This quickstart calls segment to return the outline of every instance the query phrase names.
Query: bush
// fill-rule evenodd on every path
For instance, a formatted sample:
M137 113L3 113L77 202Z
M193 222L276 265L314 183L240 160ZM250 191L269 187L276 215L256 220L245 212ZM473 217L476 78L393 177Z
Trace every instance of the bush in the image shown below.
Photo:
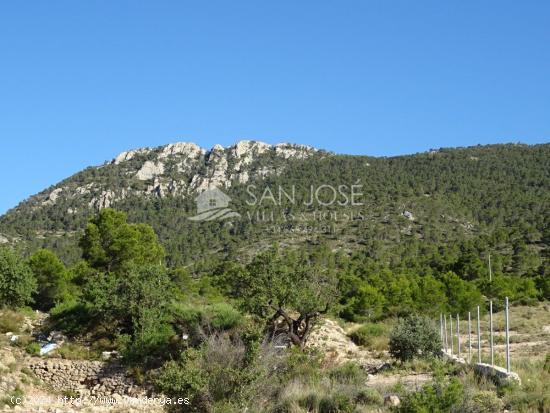
M190 402L190 406L173 406L172 411L205 413L210 410L211 402L207 387L208 383L208 378L202 364L202 358L201 354L198 350L190 349L183 353L179 361L169 361L163 367L155 383L158 389L168 397L188 397Z
M32 302L32 296L36 289L36 281L27 265L23 261L14 251L6 247L0 247L0 307L5 306L12 308L18 308Z
M348 362L332 369L329 373L329 377L334 380L340 383L362 383L366 380L366 376L364 370L357 364L353 362Z
M36 342L31 342L26 345L25 350L28 354L35 356L40 354L40 345Z
M384 326L377 324L365 324L358 329L351 333L350 337L355 344L362 346L370 346L372 343L374 337L379 337L383 335L385 331Z
M74 343L64 343L56 349L56 352L61 358L71 360L98 360L100 355L97 353L92 352L87 348L81 345Z
M402 362L410 360L416 357L422 357L437 356L440 352L440 340L438 331L433 322L428 318L423 316L413 315L399 321L390 334L390 353L393 357Z
M354 405L352 401L346 395L342 394L333 394L329 396L324 396L319 402L318 413L351 413L354 409Z
M440 378L433 383L425 385L421 390L407 395L402 401L401 405L397 411L401 413L424 413L428 412L439 413L444 413L454 411L459 411L458 409L462 404L464 393L464 387L458 379L454 378L447 383Z
M28 265L37 281L38 288L34 298L37 308L46 311L55 305L55 303L69 297L67 289L67 282L68 280L66 268L59 258L52 252L45 249L41 249L33 254L28 261Z
M13 311L7 310L0 313L0 333L12 332L16 333L20 332L24 319L23 315Z
M252 380L257 379L258 375L251 366L246 356L246 346L238 340L232 340L225 336L215 335L209 337L199 349L192 348L183 352L178 361L170 361L164 364L156 381L157 389L168 397L188 397L190 401L190 406L178 406L174 411L191 412L211 412L214 404L237 403L241 401L245 390Z
M498 397L494 392L490 391L480 391L475 393L471 400L466 405L463 410L469 413L501 412L505 404Z
M357 394L355 399L357 403L367 405L382 405L384 401L382 396L376 389L370 388L365 388L367 389L360 390Z
M207 307L206 312L208 320L211 326L215 329L220 331L232 329L240 324L242 320L242 317L240 313L230 305L225 303L218 303Z

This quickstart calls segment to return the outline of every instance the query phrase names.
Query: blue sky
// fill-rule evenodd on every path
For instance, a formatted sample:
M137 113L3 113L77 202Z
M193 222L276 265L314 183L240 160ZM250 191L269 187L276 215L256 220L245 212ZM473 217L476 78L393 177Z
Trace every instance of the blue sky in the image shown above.
M419 152L431 148L505 142L541 143L550 141L550 2L544 1L282 1L64 1L1 2L0 9L0 120L2 192L0 214L30 195L89 165L99 164L126 149L189 140L208 148L219 142L225 146L243 138L275 142L288 141L308 144L342 153L388 155Z

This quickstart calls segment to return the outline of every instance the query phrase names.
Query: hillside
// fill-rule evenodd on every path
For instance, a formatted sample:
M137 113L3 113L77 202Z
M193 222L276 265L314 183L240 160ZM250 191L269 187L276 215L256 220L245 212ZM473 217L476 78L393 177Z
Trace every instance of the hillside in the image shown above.
M3 241L17 244L29 252L44 246L54 249L68 263L74 263L80 255L76 241L90 216L100 208L113 207L128 212L131 221L148 223L155 229L167 251L169 264L184 265L207 256L248 255L277 241L291 245L327 244L332 250L349 254L365 247L380 252L394 249L411 242L423 245L447 245L451 241L475 240L483 237L491 248L512 257L511 241L527 246L527 251L537 256L548 244L550 197L550 145L497 145L433 150L427 153L387 158L338 155L299 145L285 144L273 146L258 142L242 141L226 149L218 145L207 151L192 143L177 143L151 149L145 148L124 152L103 165L88 168L26 200L0 218L0 233ZM188 220L196 213L195 196L212 185L217 186L233 199L229 207L241 214L241 219L198 222ZM333 194L327 187L338 188L342 185L346 187L330 206ZM312 189L319 195L313 205L304 205L309 199ZM357 194L355 205L351 205L351 185Z

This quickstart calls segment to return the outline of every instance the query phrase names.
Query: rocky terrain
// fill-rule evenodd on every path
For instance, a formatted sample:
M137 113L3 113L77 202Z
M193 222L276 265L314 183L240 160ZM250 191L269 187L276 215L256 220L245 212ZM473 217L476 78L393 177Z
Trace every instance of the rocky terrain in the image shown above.
M76 199L79 205L70 206L64 211L69 214L76 214L84 201L88 208L98 209L106 208L125 198L132 196L150 196L162 198L169 195L185 197L213 186L227 188L234 183L246 183L254 178L281 173L283 166L280 161L286 159L303 159L318 151L306 145L284 144L271 145L261 142L243 140L227 148L216 145L208 151L191 142L178 142L154 148L143 148L122 152L111 161L101 166L91 168L92 179L77 179L77 182L63 182L31 198L28 202L34 208L58 205L62 200L69 203ZM95 178L102 175L103 170L114 171L126 185L110 185ZM262 159L268 161L262 167L257 164Z

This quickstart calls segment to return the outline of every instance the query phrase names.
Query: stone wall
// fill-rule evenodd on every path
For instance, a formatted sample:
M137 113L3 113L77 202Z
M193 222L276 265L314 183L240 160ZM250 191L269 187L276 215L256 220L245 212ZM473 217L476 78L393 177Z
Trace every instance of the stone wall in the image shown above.
M28 365L35 375L58 391L71 391L83 396L89 395L94 396L111 396L118 395L122 396L141 397L146 395L148 389L138 385L120 364L95 361L91 361L31 358Z
M452 361L464 365L473 365L474 369L477 373L486 377L492 378L501 383L514 382L521 385L521 380L518 374L514 372L509 372L504 368L484 363L468 363L464 358L460 358L457 356L448 352L443 349L442 351L443 355Z

